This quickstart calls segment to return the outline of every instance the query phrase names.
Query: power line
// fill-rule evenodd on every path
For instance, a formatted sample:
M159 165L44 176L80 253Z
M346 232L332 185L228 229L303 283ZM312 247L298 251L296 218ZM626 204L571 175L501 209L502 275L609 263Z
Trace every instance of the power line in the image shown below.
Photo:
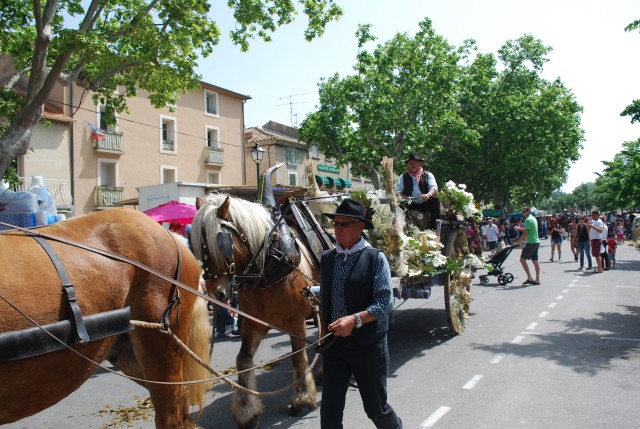
M116 121L121 121L154 129L157 130L163 129L160 126L118 116ZM47 99L48 102L58 105L62 105L70 107L72 110L76 111L81 110L92 113L100 113L85 107L77 106L68 103L64 103L56 100ZM174 131L175 134L196 139L205 142L208 140L207 137L199 136L191 134L184 132ZM221 145L225 145L231 147L235 147L240 148L243 146L236 144L222 141L221 140L216 141ZM154 110L160 111L154 108Z

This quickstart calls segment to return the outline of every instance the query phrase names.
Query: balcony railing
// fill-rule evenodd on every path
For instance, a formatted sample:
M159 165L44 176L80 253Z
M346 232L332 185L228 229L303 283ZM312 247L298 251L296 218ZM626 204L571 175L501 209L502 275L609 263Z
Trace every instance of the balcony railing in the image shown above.
M223 149L219 148L205 146L205 164L223 165Z
M95 194L96 208L121 207L115 203L122 200L123 200L124 191L124 187L104 186L96 186L95 190Z
M50 179L44 179L44 185L55 202L58 210L63 211L71 210L73 202L68 181L64 180ZM27 191L31 184L31 178L24 177L20 177L20 184L15 187L14 191Z
M175 149L174 145L174 141L170 140L163 140L162 145L162 149L165 151L174 151Z
M106 130L108 131L102 131L105 135L105 139L101 140L94 140L94 150L97 151L113 152L118 153L124 153L123 148L122 133Z

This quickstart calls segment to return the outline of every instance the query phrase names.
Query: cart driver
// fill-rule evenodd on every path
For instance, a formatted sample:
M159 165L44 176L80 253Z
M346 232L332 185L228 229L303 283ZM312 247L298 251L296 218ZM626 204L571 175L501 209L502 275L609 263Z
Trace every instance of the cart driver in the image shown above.
M412 202L409 206L410 210L419 212L416 217L421 225L418 226L423 230L425 226L430 229L436 230L437 225L437 221L440 217L440 201L437 196L438 186L435 178L433 174L423 169L423 161L419 155L411 153L405 161L407 165L407 171L401 175L398 182L397 189L404 197L411 198ZM429 216L428 221L420 222L428 212Z

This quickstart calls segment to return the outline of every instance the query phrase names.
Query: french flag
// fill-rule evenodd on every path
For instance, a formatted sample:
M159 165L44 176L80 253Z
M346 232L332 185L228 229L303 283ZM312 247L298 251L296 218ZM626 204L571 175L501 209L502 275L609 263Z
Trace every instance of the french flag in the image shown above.
M95 141L96 140L104 140L106 139L106 135L99 129L91 123L92 122L87 121L88 124L92 130L91 135L91 139Z

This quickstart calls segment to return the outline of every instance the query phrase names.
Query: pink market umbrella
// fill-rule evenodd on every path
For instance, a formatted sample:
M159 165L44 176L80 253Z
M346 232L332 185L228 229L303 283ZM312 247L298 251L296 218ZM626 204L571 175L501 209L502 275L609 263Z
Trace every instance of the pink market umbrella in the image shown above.
M180 203L176 201L170 201L170 202L163 204L145 211L143 212L153 219L161 223L164 222L170 222L185 225L191 223L197 211L196 207L188 204Z

